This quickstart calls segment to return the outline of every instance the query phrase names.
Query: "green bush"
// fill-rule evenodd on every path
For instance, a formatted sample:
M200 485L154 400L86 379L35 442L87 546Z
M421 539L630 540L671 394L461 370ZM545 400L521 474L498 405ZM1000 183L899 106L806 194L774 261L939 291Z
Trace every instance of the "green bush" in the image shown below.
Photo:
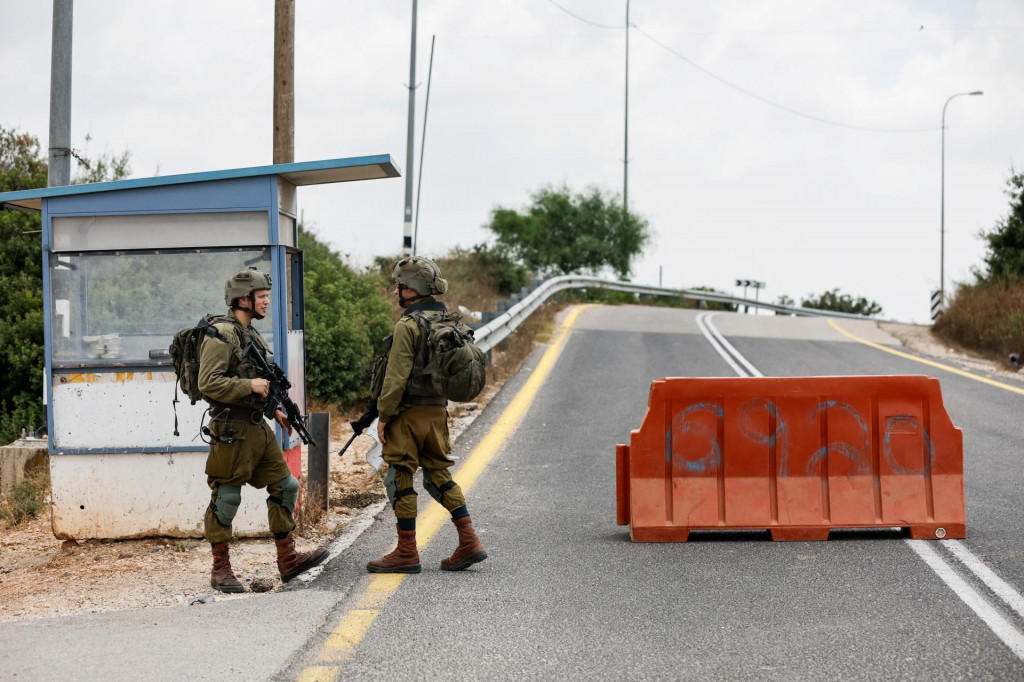
M435 259L449 285L449 290L443 299L452 310L461 305L472 311L494 310L498 300L507 298L520 290L530 282L531 274L525 267L515 262L507 248L479 244L469 248L457 247Z
M299 241L304 261L306 376L306 394L317 400L348 406L366 397L372 360L382 349L382 341L392 330L392 305L388 302L380 275L374 272L356 273L344 261L341 256L307 230L300 226Z
M861 297L855 298L848 294L841 294L838 287L818 295L808 294L801 302L801 307L871 316L880 314L884 311L877 302Z
M933 332L948 342L981 353L999 361L1006 362L1009 353L1024 353L1024 279L1014 278L960 285L944 313L933 326Z

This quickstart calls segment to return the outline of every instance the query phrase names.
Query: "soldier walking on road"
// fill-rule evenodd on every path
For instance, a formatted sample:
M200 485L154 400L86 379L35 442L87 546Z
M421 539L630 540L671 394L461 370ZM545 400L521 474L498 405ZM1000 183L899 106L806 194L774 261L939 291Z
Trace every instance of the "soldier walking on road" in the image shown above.
M212 546L213 564L210 586L222 592L234 593L246 591L233 573L230 563L228 544L232 536L232 523L241 502L241 487L247 483L257 489L266 488L269 526L276 543L278 568L284 582L322 562L328 554L323 547L306 553L297 553L292 535L295 525L293 517L299 486L285 461L275 433L263 415L269 391L269 380L259 377L251 363L243 357L243 349L252 343L265 357L270 349L257 330L250 326L253 319L263 319L270 307L271 276L251 268L231 276L225 286L225 300L230 309L227 315L213 320L216 336L204 335L200 344L198 386L210 408L210 449L206 465L211 501L204 518L205 536ZM278 408L274 419L290 433L285 413Z
M446 293L448 285L437 265L428 258L412 257L397 261L392 274L403 315L395 325L382 388L377 404L379 414L378 435L383 447L382 456L389 466L385 482L386 490L397 520L398 545L394 551L367 564L367 571L374 573L419 573L421 568L416 541L417 494L413 487L413 475L418 468L423 468L423 486L431 497L447 509L457 530L459 543L453 555L441 561L441 570L459 571L488 557L473 528L463 492L448 470L455 462L448 456L451 451L447 418L447 400L434 389L424 367L430 362L428 344L420 342L422 334L417 316L424 316L428 322L447 313L446 306L433 297Z

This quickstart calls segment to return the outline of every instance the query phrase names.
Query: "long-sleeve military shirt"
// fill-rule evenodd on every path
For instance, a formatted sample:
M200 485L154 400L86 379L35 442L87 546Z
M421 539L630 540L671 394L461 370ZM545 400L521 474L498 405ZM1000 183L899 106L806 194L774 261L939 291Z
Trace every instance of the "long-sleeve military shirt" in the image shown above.
M380 422L385 423L416 403L405 394L414 366L417 352L419 348L421 331L417 322L410 314L422 309L429 311L445 310L444 305L429 297L409 307L395 325L385 377L377 404Z
M217 322L214 326L227 343L214 337L205 336L200 346L200 363L198 379L199 388L204 397L221 404L260 407L266 402L264 398L252 392L251 379L240 375L239 366L242 362L242 324L232 313L228 313L227 317L231 322ZM251 327L245 332L251 342L267 347L258 331Z

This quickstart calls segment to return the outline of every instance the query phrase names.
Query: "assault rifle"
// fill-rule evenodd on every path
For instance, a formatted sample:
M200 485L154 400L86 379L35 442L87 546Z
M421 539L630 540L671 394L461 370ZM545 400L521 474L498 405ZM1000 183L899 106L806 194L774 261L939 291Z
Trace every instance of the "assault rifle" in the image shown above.
M250 343L243 351L243 358L249 359L257 369L261 377L267 379L270 385L267 404L264 409L264 415L273 421L276 410L280 408L285 412L288 422L296 431L304 444L318 445L315 440L307 429L306 422L297 405L287 395L287 391L292 386L284 372L277 364L268 362L261 352L256 348L255 344Z
M372 399L367 402L365 411L357 420L349 423L353 430L353 434L337 454L342 457L355 438L363 433L378 417L377 401Z

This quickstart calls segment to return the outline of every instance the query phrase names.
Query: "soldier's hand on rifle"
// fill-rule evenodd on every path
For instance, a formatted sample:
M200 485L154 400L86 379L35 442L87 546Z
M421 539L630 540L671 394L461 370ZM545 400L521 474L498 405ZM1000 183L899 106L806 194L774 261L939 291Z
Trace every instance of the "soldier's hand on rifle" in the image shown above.
M380 422L379 420L377 429L378 439L381 444L386 444L387 440L384 434L386 425L386 422Z
M279 409L275 411L274 418L277 423L290 435L293 429L292 425L288 422L286 413L283 410Z
M251 388L252 392L263 397L267 397L270 389L270 382L266 379L258 378L254 378L250 380L251 382Z

